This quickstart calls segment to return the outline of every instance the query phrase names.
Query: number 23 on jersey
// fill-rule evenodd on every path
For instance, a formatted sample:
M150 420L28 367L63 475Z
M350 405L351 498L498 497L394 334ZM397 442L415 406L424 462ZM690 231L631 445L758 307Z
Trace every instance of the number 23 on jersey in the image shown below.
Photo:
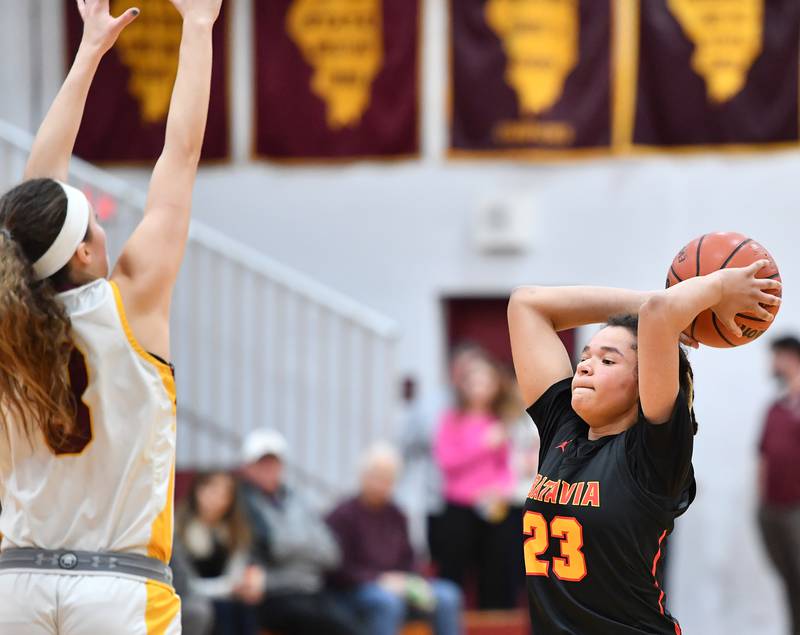
M524 558L527 575L549 576L551 562L538 558L548 550L551 538L559 541L561 557L552 557L552 572L558 579L573 582L581 581L587 574L586 560L582 551L583 543L583 527L576 518L557 516L548 524L542 513L527 511L523 519L523 532L526 537L524 544Z

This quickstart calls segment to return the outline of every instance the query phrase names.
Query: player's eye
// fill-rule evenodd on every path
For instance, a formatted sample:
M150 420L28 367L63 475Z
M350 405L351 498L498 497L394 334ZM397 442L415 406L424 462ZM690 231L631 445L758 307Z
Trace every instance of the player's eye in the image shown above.
M613 360L609 359L603 359L602 363L606 365L613 365L615 362Z

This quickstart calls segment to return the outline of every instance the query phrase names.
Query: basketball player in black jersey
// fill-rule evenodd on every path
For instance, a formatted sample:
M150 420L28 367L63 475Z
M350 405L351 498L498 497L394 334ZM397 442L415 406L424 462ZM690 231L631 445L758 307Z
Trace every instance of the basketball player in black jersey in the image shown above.
M592 287L523 287L513 293L509 306L509 324L515 368L520 387L541 438L539 473L529 492L523 523L524 551L532 625L535 635L573 634L577 635L680 634L680 627L666 609L662 583L662 556L676 517L685 511L694 498L695 484L691 460L696 425L692 408L693 386L691 369L680 344L682 330L701 312L710 308L727 327L739 333L734 317L743 311L766 321L772 317L761 305L776 305L781 301L765 291L780 288L779 282L754 277L769 261L760 261L746 268L723 270L688 280L664 291L644 292ZM569 358L557 334L560 330L607 321L584 349L574 376Z

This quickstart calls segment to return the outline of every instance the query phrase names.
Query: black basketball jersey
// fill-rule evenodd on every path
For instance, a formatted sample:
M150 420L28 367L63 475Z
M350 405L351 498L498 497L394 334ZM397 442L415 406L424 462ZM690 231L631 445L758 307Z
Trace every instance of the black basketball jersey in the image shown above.
M667 611L662 586L662 568L667 539L677 516L684 512L694 498L695 484L691 462L694 429L685 395L680 392L669 423L653 426L640 415L639 421L626 432L592 441L587 438L588 427L571 407L571 378L552 385L528 411L537 426L541 440L539 473L529 492L523 520L524 552L531 617L535 635L573 634L577 635L680 634L680 627Z

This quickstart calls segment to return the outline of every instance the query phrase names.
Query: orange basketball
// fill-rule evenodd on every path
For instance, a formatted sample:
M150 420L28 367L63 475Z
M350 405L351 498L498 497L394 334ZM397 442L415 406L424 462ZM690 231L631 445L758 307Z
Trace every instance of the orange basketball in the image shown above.
M714 271L728 267L744 267L762 259L768 259L771 263L758 273L757 277L781 280L777 265L767 250L757 242L741 234L732 232L720 232L703 235L692 241L679 252L672 262L667 277L667 288L689 278L708 274ZM744 333L741 337L733 333L720 322L710 309L698 315L684 333L709 347L728 348L742 345L754 340L763 334L772 323L746 314L737 314L736 321ZM778 313L778 306L764 306L773 315ZM781 296L780 291L769 290L769 292Z

